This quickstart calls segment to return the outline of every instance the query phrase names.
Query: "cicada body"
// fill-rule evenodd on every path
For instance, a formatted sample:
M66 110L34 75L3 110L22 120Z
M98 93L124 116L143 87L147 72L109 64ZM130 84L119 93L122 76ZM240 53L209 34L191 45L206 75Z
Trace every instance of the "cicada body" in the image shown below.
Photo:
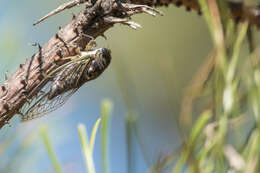
M49 78L50 84L48 88L41 91L39 95L34 98L31 103L20 111L22 114L22 121L26 121L42 116L55 110L63 105L68 99L74 93L85 83L91 80L95 79L103 73L110 63L111 59L111 51L106 48L101 48L90 51L82 52L81 51L81 55L76 57L70 63L66 64L64 68L55 73L51 80Z
M110 50L106 48L99 48L101 49L94 50L93 53L95 55L94 58L90 58L88 62L84 59L77 62L71 64L64 68L56 77L53 83L52 83L48 98L51 99L58 95L59 95L72 89L75 89L80 87L86 82L94 79L101 75L110 63L111 59ZM87 54L89 54L88 51Z

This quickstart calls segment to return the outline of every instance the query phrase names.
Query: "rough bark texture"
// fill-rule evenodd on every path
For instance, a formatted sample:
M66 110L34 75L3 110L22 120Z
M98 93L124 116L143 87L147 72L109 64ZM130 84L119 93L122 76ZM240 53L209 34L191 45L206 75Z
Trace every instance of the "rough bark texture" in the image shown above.
M56 35L49 40L44 46L23 64L21 64L15 73L9 78L8 78L0 88L0 128L2 128L19 110L27 101L28 97L32 97L37 94L41 87L38 90L38 85L45 75L51 72L61 64L56 62L63 57L72 56L76 54L75 46L83 50L90 39L85 35L89 35L95 38L98 36L102 36L104 32L116 23L122 23L136 28L137 24L129 22L129 17L134 14L145 12L152 12L152 10L143 6L133 6L112 0L99 0L91 7L87 8L72 19L72 21L66 26L58 31ZM131 3L136 4L140 4L154 6L166 6L172 4L179 6L184 5L188 10L192 9L200 12L200 9L197 0L130 0ZM234 18L241 19L249 18L251 23L260 26L260 19L258 15L254 15L258 9L250 8L244 8L240 3L228 3Z

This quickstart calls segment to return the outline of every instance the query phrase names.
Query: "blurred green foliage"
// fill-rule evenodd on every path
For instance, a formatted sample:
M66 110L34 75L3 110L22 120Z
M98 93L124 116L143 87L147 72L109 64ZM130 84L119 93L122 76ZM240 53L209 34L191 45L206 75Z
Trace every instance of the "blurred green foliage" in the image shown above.
M127 153L128 165L126 169L129 173L145 171L138 169L138 159L137 146L141 148L141 154L144 158L151 172L251 172L259 172L259 130L258 125L260 109L259 96L259 63L256 31L246 22L236 25L233 21L228 19L223 15L226 9L224 1L212 1L200 0L205 21L194 12L187 13L184 9L171 6L167 8L160 8L166 16L153 18L143 15L132 18L143 26L142 30L134 31L124 26L117 25L105 33L108 39L97 38L99 47L109 47L112 51L113 60L110 68L95 83L89 84L87 89L81 91L76 97L87 105L87 109L99 110L99 100L105 97L113 98L114 109L113 117L109 117L112 107L110 101L103 102L101 110L101 140L97 140L96 145L100 145L102 155L100 159L95 159L93 151L98 120L89 141L86 128L83 124L78 127L81 146L88 172L96 172L100 171L107 172L111 170L124 170L123 166L122 155L118 157L116 153L125 143L112 136L118 131L125 133ZM48 157L44 162L40 159L43 155L47 155L42 143L38 142L39 137L33 129L43 122L48 122L49 138L44 130L42 136L56 172L76 172L85 168L74 169L70 171L65 168L72 160L70 156L75 152L72 148L79 148L73 136L75 127L78 122L93 124L99 117L99 111L86 113L95 117L85 116L86 106L74 100L59 114L67 114L76 108L81 116L74 112L69 118L65 116L49 117L49 121L43 120L35 121L30 124L14 125L12 133L9 127L2 130L0 141L0 153L1 157L0 168L1 172L15 172L19 167L19 172L38 171L43 167L42 172L52 169ZM14 24L2 25L0 47L2 68L1 75L8 69L12 72L34 50L24 43L39 41L44 43L57 31L57 24L64 25L70 18L69 14L64 13L48 20L36 29L21 23L23 16L7 16L6 21L21 21ZM38 10L33 9L26 13L26 21L30 26L42 14L38 14ZM43 11L56 6L43 0L40 4ZM57 153L60 163L53 152L65 146L60 153L68 153L68 157ZM253 40L245 42L251 33ZM73 143L73 147L67 144L69 138ZM111 153L109 146L116 147ZM123 132L121 125L127 127ZM31 0L31 6L37 6ZM12 124L16 123L18 119L14 119ZM38 16L31 16L32 12ZM15 9L10 9L11 14ZM70 157L69 161L63 160ZM54 145L52 149L50 142Z

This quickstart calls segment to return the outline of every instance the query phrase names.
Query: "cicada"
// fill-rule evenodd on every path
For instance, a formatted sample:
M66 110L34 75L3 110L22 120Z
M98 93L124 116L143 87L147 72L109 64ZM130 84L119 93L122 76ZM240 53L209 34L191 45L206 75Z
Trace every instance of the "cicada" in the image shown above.
M104 48L99 48L89 51L82 51L79 56L69 57L73 60L59 69L56 69L54 75L48 77L44 80L49 80L50 84L39 92L39 94L32 100L30 104L22 108L21 112L22 116L22 121L26 121L42 116L55 110L62 106L68 99L74 93L85 83L91 80L95 79L103 73L110 63L111 59L111 53L110 49Z

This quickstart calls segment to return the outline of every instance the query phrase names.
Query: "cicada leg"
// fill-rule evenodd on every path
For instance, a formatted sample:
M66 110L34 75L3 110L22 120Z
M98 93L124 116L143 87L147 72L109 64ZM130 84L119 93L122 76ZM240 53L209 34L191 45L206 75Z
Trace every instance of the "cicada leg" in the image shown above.
M93 48L97 47L97 45L96 40L92 39L94 40L90 40L88 44L86 45L85 50L88 51L93 50Z
M84 50L87 51L93 50L96 46L97 48L97 44L96 41L93 36L92 36L82 33L79 34L87 38L90 38L90 40L87 45L86 45Z

